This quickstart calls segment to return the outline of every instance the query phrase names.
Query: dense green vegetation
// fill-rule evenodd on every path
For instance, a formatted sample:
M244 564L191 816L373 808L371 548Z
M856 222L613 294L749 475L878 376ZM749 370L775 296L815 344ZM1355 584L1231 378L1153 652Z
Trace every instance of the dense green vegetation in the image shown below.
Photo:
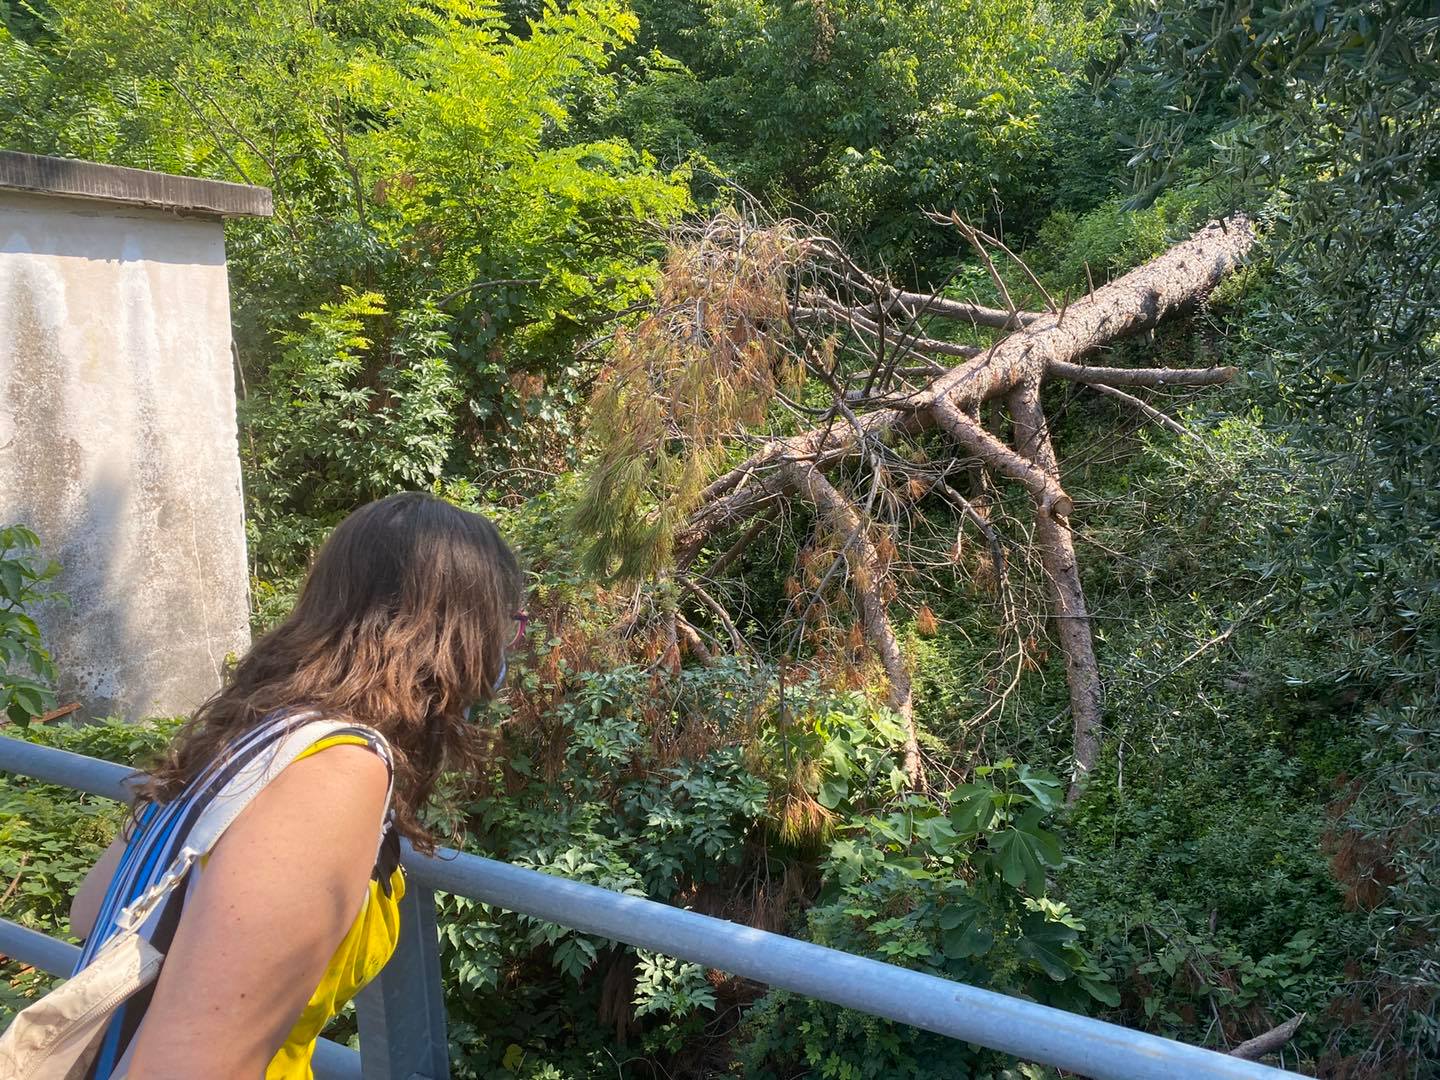
M279 0L238 7L205 0L0 3L0 146L263 184L275 190L275 219L228 226L258 628L283 612L315 539L360 501L419 486L497 514L533 570L535 622L510 704L499 712L493 774L454 780L436 817L471 849L1223 1049L1305 1013L1283 1063L1337 1079L1440 1074L1440 471L1435 312L1440 309L1440 24L1421 3L1022 3L1005 0L575 0L566 4ZM1051 294L1072 297L1154 256L1208 217L1245 209L1262 224L1261 251L1192 317L1115 348L1106 364L1237 365L1242 377L1224 389L1150 395L1184 433L1078 385L1047 393L1105 690L1102 755L1076 804L1062 801L1071 758L1064 673L1015 491L1002 485L989 514L1009 539L1006 589L983 553L955 545L961 515L933 499L918 517L942 562L905 572L895 609L932 782L911 792L872 658L837 610L835 634L801 641L785 612L816 565L817 528L803 507L731 561L717 584L746 648L647 551L610 581L583 508L596 436L620 430L585 407L635 340L625 336L660 281L669 229L725 208L813 222L895 283L1001 305L995 280L927 210L954 211L1020 251ZM448 897L441 923L457 1077L997 1077L1041 1074L997 1056ZM113 810L36 785L0 784L0 888L6 917L64 933L64 896L116 824ZM45 662L20 611L50 579L6 533L2 692L14 720L42 712ZM165 735L165 726L33 729L33 736L128 762ZM747 402L712 393L686 438L711 439ZM675 460L672 470L629 478L636 493L704 485ZM705 655L662 632L678 609L707 635ZM998 278L1022 305L1041 302L1034 283L1008 263ZM703 463L732 465L746 450L716 436ZM10 969L1 1004L34 991L34 977ZM646 543L615 525L611 542Z

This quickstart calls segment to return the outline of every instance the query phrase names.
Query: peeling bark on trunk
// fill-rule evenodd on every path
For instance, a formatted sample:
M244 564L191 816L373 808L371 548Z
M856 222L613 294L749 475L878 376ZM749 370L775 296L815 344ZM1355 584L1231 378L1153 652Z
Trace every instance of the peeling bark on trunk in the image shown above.
M1057 638L1064 656L1071 703L1075 768L1067 799L1072 803L1078 797L1084 779L1094 765L1098 754L1101 717L1101 688L1091 628L1069 525L1064 518L1049 512L1037 501L1035 540L1050 590ZM1058 482L1058 464L1040 399L1038 382L1017 387L1009 396L1016 448Z
M1036 382L1052 374L1084 381L1113 381L1124 385L1154 385L1155 381L1119 383L1125 369L1087 368L1075 362L1100 346L1149 329L1195 305L1244 259L1255 239L1247 218L1237 217L1207 227L1158 258L1067 306L1063 313L1042 315L986 351L953 367L922 391L895 406L861 414L855 426L840 419L799 435L776 440L715 481L704 492L685 529L676 538L676 552L683 566L714 533L750 518L781 489L772 479L776 470L794 462L810 461L825 469L855 453L862 438L878 437L892 429L916 431L935 423L934 406L945 400L965 411L981 402L1006 395L1024 381ZM1233 376L1235 369L1200 369L1204 378L1166 369L1145 369L1143 377L1161 371L1170 383L1222 382Z

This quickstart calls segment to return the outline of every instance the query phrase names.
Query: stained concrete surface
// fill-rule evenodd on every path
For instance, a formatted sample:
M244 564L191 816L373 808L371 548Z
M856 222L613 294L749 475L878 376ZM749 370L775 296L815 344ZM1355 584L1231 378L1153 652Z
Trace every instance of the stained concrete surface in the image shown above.
M62 701L80 700L90 713L135 716L186 713L217 688L226 657L248 646L248 584L235 409L228 290L221 220L0 190L0 522L29 524L63 569L58 585L71 601L39 612L40 627L60 669Z

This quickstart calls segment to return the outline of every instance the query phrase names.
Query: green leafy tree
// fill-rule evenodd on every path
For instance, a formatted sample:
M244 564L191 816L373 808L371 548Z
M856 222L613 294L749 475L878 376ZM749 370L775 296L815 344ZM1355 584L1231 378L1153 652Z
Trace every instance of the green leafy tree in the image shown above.
M581 397L576 347L600 325L647 293L655 225L673 220L689 206L684 174L664 172L624 142L572 135L572 111L609 85L608 59L635 35L635 17L613 0L546 5L531 24L512 33L496 5L455 0L420 7L390 2L270 0L243 8L200 0L112 7L94 0L61 0L44 10L46 34L26 38L0 30L0 69L8 79L0 137L7 146L268 185L274 193L274 220L233 223L228 234L247 427L243 448L251 458L250 501L258 567L265 576L290 570L304 557L308 536L369 495L451 476L494 481L501 467L565 462L569 416Z
M1040 160L1051 154L1053 132L1043 123L1044 111L1074 84L1100 41L1107 14L1070 1L1040 6L999 0L947 3L918 0L831 0L802 4L757 0L709 0L702 4L648 4L642 9L660 21L654 43L675 53L687 68L651 67L643 92L621 102L621 114L655 137L657 154L687 144L681 129L656 123L656 96L698 136L698 147L723 173L766 200L791 200L834 217L840 234L903 264L930 260L954 246L918 212L925 208L955 209L971 220L1034 221Z
M1435 991L1440 832L1436 814L1440 718L1435 671L1440 668L1440 548L1430 541L1440 530L1437 470L1440 287L1434 273L1440 246L1440 24L1431 5L1394 0L1259 6L1226 0L1193 5L1157 0L1141 7L1129 30L1129 66L1165 94L1168 108L1137 133L1137 185L1143 195L1197 167L1230 178L1239 196L1266 208L1272 272L1241 306L1238 342L1252 369L1268 425L1292 447L1294 476L1307 512L1300 520L1274 520L1256 562L1264 570L1271 613L1327 655L1327 664L1295 676L1317 698L1344 697L1369 742L1357 795L1343 798L1344 826L1331 841L1335 866L1354 906L1372 910L1375 978L1354 988L1375 1014L1375 1042L1356 1059L1337 1059L1335 1069L1363 1066L1401 1071L1440 1056L1440 998Z

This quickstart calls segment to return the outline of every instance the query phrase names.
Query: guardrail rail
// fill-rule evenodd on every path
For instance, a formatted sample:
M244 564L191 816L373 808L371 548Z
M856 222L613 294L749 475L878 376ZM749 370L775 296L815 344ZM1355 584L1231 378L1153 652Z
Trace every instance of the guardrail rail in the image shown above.
M360 1052L320 1039L313 1064L316 1080L449 1080L449 1065L433 892L464 895L491 905L1004 1052L1096 1080L1276 1080L1296 1074L1043 1005L689 911L449 849L425 857L407 846L402 857L408 876L398 948L384 971L356 999ZM0 769L119 801L127 801L126 782L135 773L124 766L8 737L0 737ZM0 920L0 953L49 973L69 975L79 954L77 947L6 920Z

